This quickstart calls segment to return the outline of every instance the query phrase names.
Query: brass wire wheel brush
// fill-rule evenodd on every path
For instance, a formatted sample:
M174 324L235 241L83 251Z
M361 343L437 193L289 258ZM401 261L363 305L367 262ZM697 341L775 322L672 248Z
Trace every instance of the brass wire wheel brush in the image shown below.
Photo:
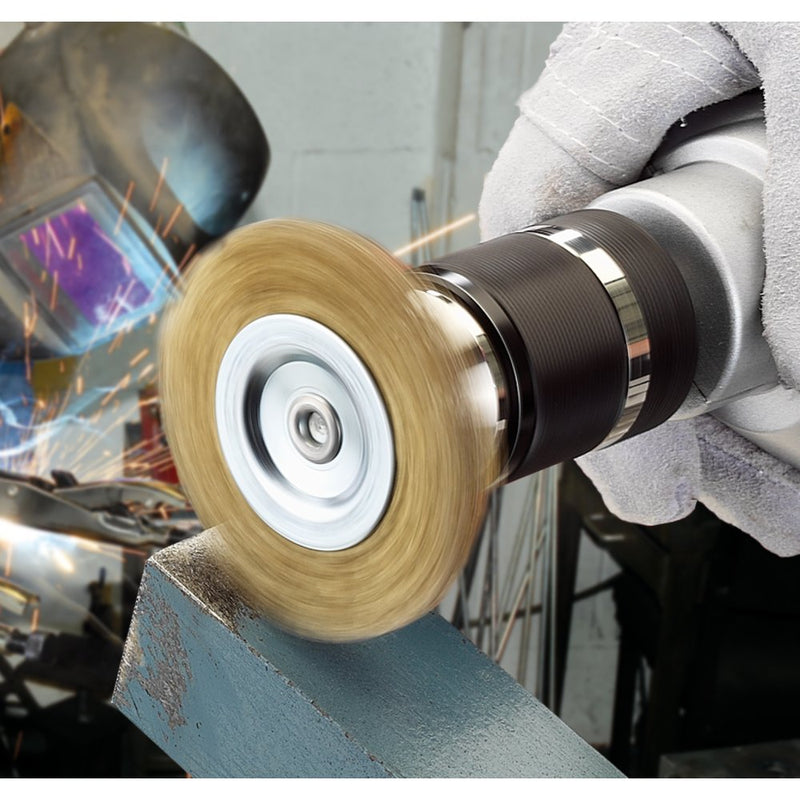
M167 314L161 335L161 393L167 434L182 483L204 525L219 529L224 560L244 596L276 624L297 634L328 641L355 640L380 635L413 621L437 605L468 558L484 515L488 489L497 478L502 460L495 425L496 409L485 410L485 393L476 388L475 343L460 324L448 325L449 304L418 275L374 243L348 231L322 224L280 220L240 228L199 256L189 273L183 297Z

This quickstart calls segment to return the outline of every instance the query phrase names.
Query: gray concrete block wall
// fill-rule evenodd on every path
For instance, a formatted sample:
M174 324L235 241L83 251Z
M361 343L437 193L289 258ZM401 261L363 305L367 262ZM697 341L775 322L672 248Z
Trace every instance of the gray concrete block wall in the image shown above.
M453 178L449 203L449 217L454 219L477 209L484 180L518 115L517 100L524 91L534 84L544 65L551 44L563 25L555 22L493 23L479 22L463 27L463 49L458 116L458 137L452 171ZM444 244L452 251L478 242L478 228L477 223L456 233Z
M290 216L318 219L355 229L393 250L409 242L409 207L412 188L430 182L441 28L440 23L189 23L190 36L222 65L237 82L254 107L264 127L272 149L272 161L265 185L248 215L250 219Z

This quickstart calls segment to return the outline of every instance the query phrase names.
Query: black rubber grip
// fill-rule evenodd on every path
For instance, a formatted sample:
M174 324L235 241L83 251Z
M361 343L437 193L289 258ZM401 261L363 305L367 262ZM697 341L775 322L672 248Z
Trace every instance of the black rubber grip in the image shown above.
M600 280L580 258L554 242L530 232L520 232L498 238L436 260L421 270L458 273L496 302L515 329L514 342L495 343L495 347L509 350L515 375L509 376L511 382L522 380L529 388L522 393L520 436L512 444L510 481L597 448L613 428L622 410L628 390L628 356L624 334L616 308ZM696 357L695 319L688 292L673 261L644 229L620 215L602 210L584 210L547 221L544 226L576 229L608 253L622 269L640 305L646 323L651 347L651 376L647 398L627 437L646 431L669 418L685 399L693 379Z
M521 232L502 237L436 260L431 266L461 274L488 294L500 305L520 335L523 352L512 352L515 371L531 376L532 398L524 400L523 416L535 415L528 439L519 439L515 446L516 461L509 481L579 455L598 445L612 428L621 411L627 387L627 359L625 343L617 314L605 289L585 264L560 246L530 233Z

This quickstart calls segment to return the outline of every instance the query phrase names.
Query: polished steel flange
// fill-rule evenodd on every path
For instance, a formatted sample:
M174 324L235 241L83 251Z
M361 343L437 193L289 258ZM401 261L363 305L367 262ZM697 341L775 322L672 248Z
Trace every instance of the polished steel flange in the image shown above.
M381 394L366 366L345 341L327 327L309 318L288 314L274 314L257 319L245 326L232 340L220 364L216 385L215 410L219 442L232 476L251 508L275 531L299 545L318 550L339 550L351 547L367 537L382 518L394 486L395 462L392 429Z

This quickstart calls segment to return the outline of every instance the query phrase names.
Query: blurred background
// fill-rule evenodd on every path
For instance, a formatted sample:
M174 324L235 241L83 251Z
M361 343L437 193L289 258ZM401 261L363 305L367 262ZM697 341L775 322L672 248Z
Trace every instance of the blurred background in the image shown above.
M33 253L39 266L22 289L0 273L0 311L16 321L0 364L0 588L0 667L0 775L183 775L107 704L143 563L149 553L200 529L179 491L158 415L157 334L161 310L197 249L233 225L274 217L301 217L335 223L365 234L412 263L478 242L477 208L483 181L517 116L516 99L540 74L561 23L420 23L179 23L163 27L177 41L186 37L222 67L249 104L268 141L267 155L255 129L250 140L182 162L177 122L231 138L240 121L235 106L198 101L199 123L181 110L182 86L211 68L203 61L168 62L176 93L164 113L145 105L151 171L134 180L136 149L100 158L123 123L82 113L97 124L90 150L99 190L77 181L45 202L4 195L0 208L0 251L8 264ZM652 724L668 738L647 734L647 706L665 668L619 626L630 604L643 605L620 581L636 570L608 544L630 533L609 518L574 466L566 465L506 487L494 498L481 543L467 571L440 609L579 734L633 774L657 774L661 757L674 750L741 744L715 711L703 706L705 739L694 729L681 741L671 724ZM57 238L78 212L92 215L97 235L118 243L98 275L133 267L146 295L114 293L86 331L71 319L72 338L36 336L49 310L56 333L67 324L58 315L66 278L50 267L50 258L71 262L69 239ZM683 533L666 536L698 556L692 567L697 593L718 563L716 590L732 592L742 559L762 558L736 530L721 532L699 512ZM23 164L23 132L44 131L24 105L23 57L10 61L0 61L5 170ZM183 188L201 182L238 197L240 220L217 218ZM664 697L673 719L704 694L712 683L670 686ZM101 108L100 100L61 89L47 99L47 114L55 106ZM670 565L671 543L652 542L632 559L653 563L652 549ZM791 727L782 718L751 741L790 739ZM22 23L0 23L0 50L24 31ZM659 631L668 603L656 592L658 611L644 626ZM737 700L742 730L753 730L745 702ZM52 32L40 29L29 46L32 54ZM716 677L719 648L702 663ZM28 249L21 256L2 246L3 239ZM561 568L559 597L547 580ZM57 71L57 62L40 61L36 69ZM159 212L168 185L176 197ZM45 215L18 222L34 206ZM48 145L64 155L66 137ZM723 538L736 552L713 550ZM737 676L732 683L754 687L748 677ZM718 695L720 708L737 694ZM91 59L93 44L77 40ZM118 479L144 481L143 489ZM790 663L764 655L771 665ZM119 61L130 53L116 46ZM137 91L148 99L145 80ZM753 672L764 664L753 656Z

